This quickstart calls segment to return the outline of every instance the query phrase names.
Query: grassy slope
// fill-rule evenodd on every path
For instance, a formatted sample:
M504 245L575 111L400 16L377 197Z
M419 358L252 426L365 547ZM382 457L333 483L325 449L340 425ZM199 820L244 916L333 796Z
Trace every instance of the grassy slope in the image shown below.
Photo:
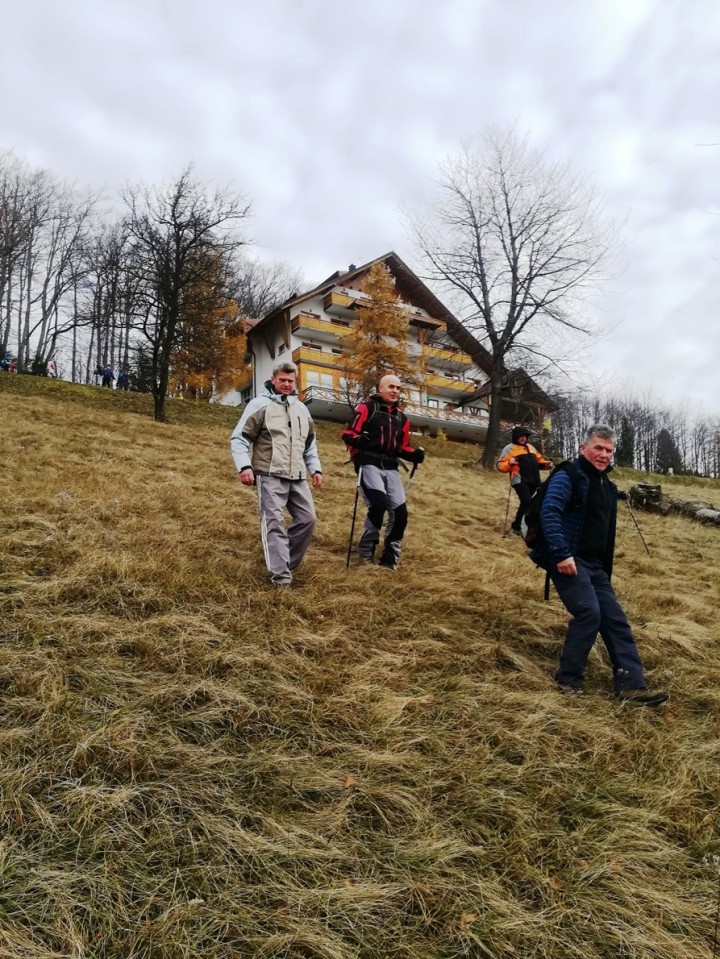
M272 591L264 584L254 494L238 486L229 456L228 435L237 411L169 403L170 426L152 422L148 397L0 374L0 409L5 423L0 558L3 617L0 639L0 958L72 957L331 959L448 959L452 957L509 957L705 959L712 955L718 888L717 867L704 861L717 853L720 690L718 531L683 518L638 517L653 554L648 558L625 510L622 514L615 586L629 610L652 683L670 688L672 701L660 712L619 706L611 698L603 652L594 652L584 702L562 700L550 682L566 620L557 600L542 603L542 576L524 556L520 541L501 537L508 481L463 468L476 452L471 447L431 442L410 494L410 526L400 572L344 568L354 484L333 424L319 424L327 485L316 496L319 520L315 541L292 591ZM672 495L719 501L719 484L674 479Z

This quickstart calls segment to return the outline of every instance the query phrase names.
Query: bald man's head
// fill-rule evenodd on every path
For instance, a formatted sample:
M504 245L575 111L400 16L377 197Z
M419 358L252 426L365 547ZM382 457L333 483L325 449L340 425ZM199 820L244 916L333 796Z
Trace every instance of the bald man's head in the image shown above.
M388 374L383 375L378 384L378 392L380 396L385 402L394 403L398 401L401 389L401 384L399 378L394 374Z

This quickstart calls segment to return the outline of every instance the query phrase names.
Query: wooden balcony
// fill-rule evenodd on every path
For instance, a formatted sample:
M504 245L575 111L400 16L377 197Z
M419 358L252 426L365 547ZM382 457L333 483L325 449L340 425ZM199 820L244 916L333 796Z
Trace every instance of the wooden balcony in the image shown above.
M352 317L354 313L355 302L356 298L348 294L336 291L330 291L324 298L323 305L325 312L345 317Z
M425 387L439 391L445 395L449 393L460 394L471 394L477 392L477 386L474 382L457 379L434 372L427 372L423 379Z
M321 334L322 339L328 341L337 341L350 335L353 330L348 320L337 320L324 318L317 314L305 313L300 313L292 319L291 327L293 332L300 334L304 332Z
M442 363L446 363L453 368L468 368L473 365L473 361L470 355L458 349L453 349L429 346L423 346L422 353L425 358L436 360Z
M344 370L344 364L341 356L320 350L307 347L301 347L294 350L292 354L292 359L294 363L299 364L303 363L318 366L323 366L335 370Z

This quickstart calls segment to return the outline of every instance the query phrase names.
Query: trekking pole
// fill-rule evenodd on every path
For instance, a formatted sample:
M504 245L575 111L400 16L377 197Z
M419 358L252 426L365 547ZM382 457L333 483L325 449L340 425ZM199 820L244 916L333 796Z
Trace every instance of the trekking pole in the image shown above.
M713 947L713 959L716 959L717 955L718 941L718 930L720 923L720 885L719 883L718 901L716 915L713 938L714 942ZM717 860L717 856L712 858Z
M508 521L510 504L512 489L512 475L510 472L509 477L509 482L507 504L502 537L505 538L507 537L507 525Z
M362 478L362 465L358 469L358 474L355 495L348 549L346 563L346 570L349 568L354 532L360 487Z
M406 495L410 488L416 471L419 464L416 461L413 465L407 484L405 486L405 491ZM418 449L422 449L421 447Z
M716 959L717 955L718 941L718 930L720 923L720 886L719 884L718 903L716 913L713 940L714 940L713 947L713 959Z
M638 533L642 541L648 555L651 555L647 544L641 531L636 519L633 511L630 505L629 499L626 499L625 501Z

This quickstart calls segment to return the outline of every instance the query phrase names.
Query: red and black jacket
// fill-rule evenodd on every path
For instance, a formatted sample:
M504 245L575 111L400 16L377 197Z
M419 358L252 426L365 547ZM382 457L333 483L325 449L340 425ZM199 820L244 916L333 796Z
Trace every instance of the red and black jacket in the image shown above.
M409 420L400 410L397 403L389 404L376 394L356 407L353 420L340 436L348 448L355 468L365 465L375 465L385 469L398 469L398 459L415 460L416 452L409 443L410 427Z

